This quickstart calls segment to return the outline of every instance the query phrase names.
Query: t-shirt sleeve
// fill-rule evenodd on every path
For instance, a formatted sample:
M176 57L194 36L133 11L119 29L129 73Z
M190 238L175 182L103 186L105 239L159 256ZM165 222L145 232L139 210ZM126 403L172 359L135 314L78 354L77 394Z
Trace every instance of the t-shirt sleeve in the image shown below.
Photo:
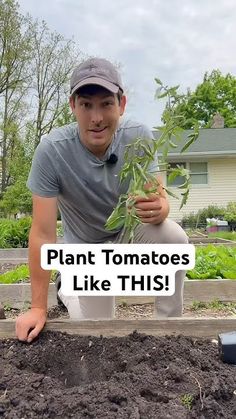
M152 141L154 138L152 131L147 127L144 124L142 128L142 133L141 137L145 139L150 140L150 144L152 147L153 142ZM148 171L153 174L155 174L159 171L158 162L158 156L156 151L156 153L154 157L154 159L150 164L148 168Z
M32 162L31 168L26 185L30 190L34 194L44 197L56 197L59 193L59 184L57 175L56 171L55 162L56 157L51 143L45 138L43 138L36 149Z

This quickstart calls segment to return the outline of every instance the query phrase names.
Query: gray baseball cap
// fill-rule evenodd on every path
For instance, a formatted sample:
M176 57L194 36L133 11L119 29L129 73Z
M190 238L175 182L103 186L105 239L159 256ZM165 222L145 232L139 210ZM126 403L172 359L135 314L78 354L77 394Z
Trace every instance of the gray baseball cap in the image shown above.
M101 86L105 88L115 94L118 93L119 89L123 90L121 78L117 70L112 63L105 59L101 58L95 58L95 57L87 60L82 63L75 68L72 74L70 82L70 95L71 95L82 86L93 84Z

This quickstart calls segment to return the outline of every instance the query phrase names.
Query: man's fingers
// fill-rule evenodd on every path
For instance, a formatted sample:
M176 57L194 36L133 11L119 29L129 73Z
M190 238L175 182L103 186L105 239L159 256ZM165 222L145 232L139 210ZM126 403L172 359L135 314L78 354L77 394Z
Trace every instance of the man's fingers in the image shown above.
M139 202L147 202L151 201L151 202L155 201L159 198L159 194L154 193L150 193L152 194L148 194L146 197L142 197L138 196L134 197L136 203Z
M154 203L156 204L150 204L150 202L140 202L134 205L136 209L144 212L145 211L160 211L162 207L161 204L162 203L158 201Z
M28 335L27 342L29 343L33 341L38 335L42 328L42 326L41 328L38 324L33 330L32 329Z
M26 333L16 333L18 340L23 342L27 341L28 334Z
M16 321L16 335L18 339L19 340L24 342L26 341L29 343L33 341L38 335L43 328L45 323L41 321L34 325L27 323L23 325L18 326L18 324Z
M18 318L16 321L15 329L17 338L21 341L26 341L28 336L28 328L26 327L21 327L23 326L18 324Z
M28 335L27 342L29 343L33 340L38 336L40 332L43 328L45 324L46 323L41 321L37 323L35 327L31 330L30 331Z

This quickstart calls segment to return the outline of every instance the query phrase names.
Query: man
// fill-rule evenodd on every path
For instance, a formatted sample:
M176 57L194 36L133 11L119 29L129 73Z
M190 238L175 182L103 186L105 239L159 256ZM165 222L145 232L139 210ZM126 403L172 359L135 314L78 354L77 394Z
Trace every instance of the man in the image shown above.
M40 268L40 249L42 244L56 242L57 207L61 213L66 243L92 243L119 242L121 231L105 231L104 224L117 203L120 194L127 192L128 182L120 184L118 175L124 162L124 150L126 145L134 141L139 137L152 138L151 132L142 124L119 120L125 111L126 99L120 76L114 66L107 60L93 57L75 68L71 78L70 106L77 122L54 130L41 141L35 153L27 185L33 193L33 219L29 239L29 262L31 278L32 302L31 309L17 318L16 325L16 334L20 340L30 342L40 333L46 321L48 287L51 273ZM169 206L164 189L160 186L157 194L151 194L148 200L137 196L135 205L137 214L142 222L135 230L134 243L187 243L187 237L179 225L168 219ZM59 292L59 297L67 307L71 318L84 319L112 318L114 314L114 297L65 297ZM155 305L155 316L159 318L182 315L184 271L179 271L176 275L176 294L171 297L161 297Z

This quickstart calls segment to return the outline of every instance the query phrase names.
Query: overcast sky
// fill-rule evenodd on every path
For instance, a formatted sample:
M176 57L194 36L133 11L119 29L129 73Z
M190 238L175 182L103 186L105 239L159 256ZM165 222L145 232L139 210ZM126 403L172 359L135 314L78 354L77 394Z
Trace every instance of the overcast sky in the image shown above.
M236 76L236 0L77 0L18 0L22 13L29 12L33 18L44 19L52 30L56 30L68 38L73 37L81 51L85 54L103 57L121 65L123 81L129 92L128 99L127 115L134 120L145 123L150 128L160 123L160 117L163 110L163 102L158 102L154 100L156 86L154 78L158 77L166 84L171 86L179 83L183 92L189 87L193 90L202 80L205 72L218 68L225 74L229 72Z

